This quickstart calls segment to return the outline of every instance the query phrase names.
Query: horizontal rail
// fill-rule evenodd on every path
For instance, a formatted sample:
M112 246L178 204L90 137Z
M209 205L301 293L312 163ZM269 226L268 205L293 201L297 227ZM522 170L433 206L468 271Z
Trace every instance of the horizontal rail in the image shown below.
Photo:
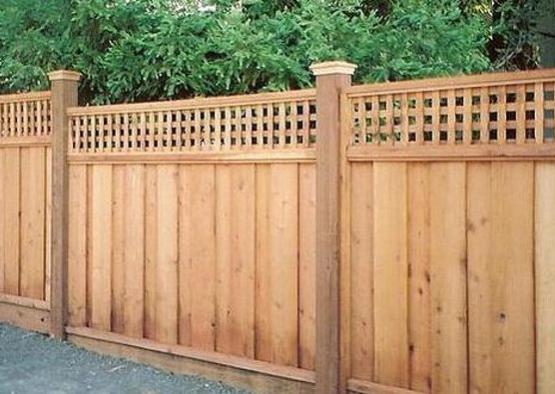
M29 101L43 100L47 100L51 98L51 91L43 91L39 92L32 92L13 94L4 95L0 95L0 103L13 103Z
M351 98L379 94L395 94L419 92L429 92L450 89L477 88L484 86L489 87L507 85L531 84L553 80L555 77L555 67L546 69L511 72L485 73L474 75L466 75L455 77L449 77L433 78L392 82L388 82L351 86L342 91Z
M536 145L532 144L522 145L472 145L468 146L460 145L427 145L415 146L408 148L404 146L353 146L348 148L347 155L347 161L484 161L490 161L494 160L511 161L531 160L542 161L555 161L555 144Z
M75 164L96 163L96 164L129 163L148 163L152 164L161 163L197 163L201 164L250 163L254 162L271 163L296 162L302 163L307 162L315 162L316 158L316 153L314 148L306 148L308 149L270 150L248 151L244 152L240 151L216 152L204 151L206 152L178 152L156 153L133 152L125 153L85 154L68 154L68 162Z
M34 136L12 137L0 137L0 148L19 147L46 146L49 146L51 143L51 135L45 135L43 136Z
M185 100L166 101L126 104L120 104L100 106L78 107L68 108L68 115L72 116L87 115L114 114L130 113L150 111L162 111L188 109L199 109L243 105L247 105L268 104L290 100L314 99L316 94L315 89L301 90L282 92L216 97L197 98Z

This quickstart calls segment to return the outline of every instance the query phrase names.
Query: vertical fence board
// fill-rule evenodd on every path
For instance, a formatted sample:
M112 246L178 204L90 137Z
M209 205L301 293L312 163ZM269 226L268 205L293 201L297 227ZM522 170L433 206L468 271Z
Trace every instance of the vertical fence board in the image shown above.
M555 204L555 163L537 163L536 167L535 208L536 215L535 228L536 232L535 239L536 252L535 256L536 298L536 319L535 323L537 339L536 341L537 387L538 394L546 394L555 392L555 342L555 263L555 215L553 211Z
M374 373L376 382L401 387L408 387L409 377L407 323L408 319L407 302L408 275L407 254L407 231L406 226L407 220L407 163L374 163L374 188L373 192L374 210L374 293L375 345ZM390 349L397 349L393 353Z
M19 216L20 206L20 148L6 148L3 155L4 163L4 172L1 174L4 186L4 203L1 221L6 230L4 233L4 242L5 248L3 252L5 274L4 275L4 290L6 294L15 295L19 295L20 255L20 240L19 236L20 228L20 220Z
M492 257L489 263L495 273L490 284L493 291L491 318L494 332L492 338L495 338L491 348L493 362L495 366L491 379L494 391L505 391L509 390L521 393L531 393L535 392L534 377L534 340L533 240L534 163L508 163L498 162L492 164L492 190L493 194L492 213L493 228L497 229L492 245ZM514 290L518 288L518 297L514 296Z
M521 393L534 393L534 348L533 241L533 163L505 163L475 164L469 166L468 206L469 280L470 389L480 392L498 392L513 391ZM514 296L514 290L518 288L518 297Z
M226 165L218 168L216 176L217 220L216 228L217 260L217 350L226 353L253 358L254 354L254 298L255 282L254 278L255 236L254 232L255 220L255 207L254 200L255 178L254 164L241 164L239 165Z
M271 288L272 288L270 241L270 224L271 170L271 165L265 164L260 164L256 166L256 292L255 297L256 303L255 310L256 314L255 318L256 338L256 358L263 361L271 362L273 357L272 350L272 314L267 312L271 310L272 300Z
M145 173L145 256L144 291L144 337L152 340L156 339L156 298L157 276L157 245L158 241L157 230L157 224L158 176L158 172L156 166L146 166Z
M469 163L467 167L467 207L468 274L469 358L469 389L473 392L491 392L491 375L494 367L489 344L496 339L492 337L492 321L489 314L492 309L492 301L491 274L495 275L495 269L491 269L492 218L491 212L493 200L491 185L492 181L492 165L489 161L485 163Z
M352 163L351 168L352 189L351 198L351 330L351 369L353 377L359 379L372 380L374 368L374 320L373 311L374 307L373 288L373 253L374 245L373 234L374 226L373 193L374 186L373 177L373 166L369 163Z
M237 165L231 175L232 183L230 192L232 196L231 213L230 211L232 249L230 262L231 276L230 290L235 289L241 289L241 291L230 291L231 332L233 336L233 327L238 330L236 338L229 337L232 352L250 358L254 357L254 320L255 258L255 166L251 164Z
M91 272L90 276L91 294L91 327L110 332L111 326L111 262L112 240L112 165L98 165L91 168L92 174L90 215L91 219L91 251L90 258Z
M124 267L124 297L123 320L124 334L133 337L142 338L144 329L144 304L145 240L145 168L141 165L129 165L126 170L125 185L125 206L123 207L125 215L124 226L124 240L125 250L123 263Z
M256 328L257 356L264 360L284 365L297 366L298 362L298 240L298 169L296 164L257 165L257 193L256 197L257 213L257 264L256 273L257 281Z
M86 189L86 196L87 218L86 249L87 258L86 271L87 281L86 304L87 307L86 312L86 319L88 327L92 327L92 303L93 293L92 289L93 253L93 165L87 165L86 170L87 174L86 179L87 184Z
M233 338L230 338L230 329L232 329L237 339L243 341L242 345L244 344L244 338L239 338L239 332L238 323L232 320L232 306L230 300L231 294L233 290L230 277L231 273L230 269L232 248L233 243L232 238L231 214L232 206L232 182L230 166L226 166L218 167L216 173L216 199L217 203L216 210L216 231L217 262L216 317L216 351L225 352L233 352ZM236 351L241 354L243 350L242 346ZM225 120L229 120L228 113ZM241 288L241 292L247 290Z
M315 286L316 258L316 184L315 166L311 164L299 164L299 171L299 285L299 367L311 370L314 369L316 338L315 330L316 292Z
M297 164L271 164L270 222L270 239L271 269L272 287L271 285L272 302L270 312L272 316L272 361L282 365L297 366L298 358L298 242L298 168Z
M113 165L112 206L112 244L111 287L112 296L111 299L111 317L112 331L123 335L124 329L125 287L125 267L124 256L126 252L125 238L126 218L125 216L126 196L130 191L126 189L126 166L122 165Z
M195 194L195 186L199 187L198 183L194 184L194 175L191 175L191 167L184 165L180 165L179 172L179 257L178 267L179 277L178 314L179 324L178 343L187 346L192 346L193 334L192 335L193 295L193 268L194 260L196 256L191 249L195 247L193 243L199 240L200 236L197 236L197 228L194 227L193 220L191 216L195 214L192 210L193 203L192 199Z
M52 233L52 201L53 195L52 172L52 151L51 147L46 147L45 150L46 163L45 186L45 205L45 245L44 243L45 255L44 259L45 271L44 285L45 291L45 300L49 306L52 304L52 281L53 277L52 272L52 246L53 242ZM69 190L66 198L69 200ZM69 217L67 217L68 223L69 221ZM67 210L66 214L69 214Z
M180 277L180 343L206 350L215 350L215 298L216 280L215 262L215 171L213 165L193 165L180 167L180 225L179 229L180 239L179 273Z
M431 388L431 296L430 269L430 215L432 207L430 205L430 165L426 163L411 163L408 167L408 251L409 273L409 337L410 359L410 388L422 392L430 392Z
M465 228L466 222L465 163L453 163L435 163L431 164L430 194L431 198L430 237L431 296L432 302L432 363L433 367L432 378L432 391L436 393L467 393L467 341L466 294L466 243Z
M19 295L19 283L20 279L19 275L20 241L19 237L20 231L20 220L19 216L20 206L20 148L3 148L3 171L0 175L3 186L3 205L0 207L2 214L0 218L0 223L4 229L3 238L4 249L2 251L2 256L4 263L4 293L12 295Z
M21 194L20 201L21 205L20 240L20 295L25 297L44 300L44 263L45 249L44 245L45 239L45 212L46 202L45 197L46 187L46 163L45 148L41 147L21 148Z
M68 325L77 327L86 325L87 320L86 316L87 292L87 201L86 197L87 193L87 165L70 166L69 173L69 224L68 235L69 237L68 244Z
M178 223L178 165L158 165L157 170L157 249L156 278L156 296L155 309L156 323L155 327L156 339L161 342L171 344L177 343L178 333Z

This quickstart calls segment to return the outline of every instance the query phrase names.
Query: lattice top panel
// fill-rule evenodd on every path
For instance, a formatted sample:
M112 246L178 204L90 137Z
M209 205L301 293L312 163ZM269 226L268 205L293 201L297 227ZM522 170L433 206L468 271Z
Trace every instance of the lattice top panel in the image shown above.
M50 92L39 92L35 93L30 93L0 96L0 139L47 136L51 134L51 109Z
M505 144L554 143L555 79L555 70L542 70L522 73L485 74L477 76L371 85L354 87L348 90L351 119L352 145L414 146L424 144L462 144Z
M102 153L208 151L245 150L288 148L305 148L313 146L316 136L315 90L303 90L293 92L192 100L139 104L71 108L69 112L70 118L70 130L69 153L80 154Z

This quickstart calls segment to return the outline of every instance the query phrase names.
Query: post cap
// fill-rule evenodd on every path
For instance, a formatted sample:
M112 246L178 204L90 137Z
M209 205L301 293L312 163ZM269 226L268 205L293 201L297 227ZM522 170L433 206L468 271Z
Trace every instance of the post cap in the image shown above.
M65 70L58 70L48 73L49 80L52 81L64 80L69 81L79 81L81 78L81 74L77 72L73 71Z
M352 75L357 67L357 65L343 61L328 61L326 62L311 64L310 69L315 76L335 74L341 74Z

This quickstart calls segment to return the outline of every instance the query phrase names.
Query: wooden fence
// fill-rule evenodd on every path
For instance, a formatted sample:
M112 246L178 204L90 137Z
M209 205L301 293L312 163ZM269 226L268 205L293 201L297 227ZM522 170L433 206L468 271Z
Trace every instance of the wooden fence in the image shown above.
M51 154L36 117L28 114L43 106L20 107L15 97L0 99L0 167L2 220L0 224L0 306L17 299L28 308L51 309L51 332L96 351L125 356L180 372L197 373L261 392L317 392L404 393L552 393L555 389L555 289L555 69L357 86L349 84L353 67L343 62L314 66L318 86L314 90L143 104L75 107L76 77L60 73L52 92L53 136L61 129ZM41 138L41 148L18 147L28 127L33 141ZM14 220L21 221L21 230L10 232ZM0 320L11 320L5 309L0 309Z
M361 387L367 381L424 392L458 393L475 392L547 393L553 390L553 309L554 227L555 181L554 144L555 76L551 70L531 73L503 74L421 82L359 86L346 89L344 93L349 141L347 153L349 179L345 199L348 203L347 261L350 313L345 321L350 343L351 375Z
M22 313L27 316L24 324L36 330L48 332L49 287L50 205L50 181L51 151L50 146L51 124L50 91L20 95L0 96L0 315L2 319L18 324Z
M314 91L301 91L294 94L255 95L224 100L183 101L168 104L166 111L151 111L156 106L130 105L71 109L70 169L69 322L74 327L87 327L170 344L176 344L295 367L312 368L314 355L315 178L314 157L310 140L314 125ZM249 156L261 149L264 155ZM272 149L274 145L288 152Z

